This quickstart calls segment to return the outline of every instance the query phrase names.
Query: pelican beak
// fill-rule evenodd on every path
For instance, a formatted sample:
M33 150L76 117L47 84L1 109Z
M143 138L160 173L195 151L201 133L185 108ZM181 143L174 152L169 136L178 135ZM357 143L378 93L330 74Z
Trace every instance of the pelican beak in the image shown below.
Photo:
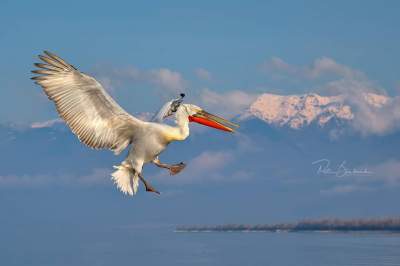
M189 116L189 121L191 122L195 122L200 124L218 129L223 131L232 132L233 132L240 126L236 124L229 121L225 119L209 113L203 110L199 110L196 114Z

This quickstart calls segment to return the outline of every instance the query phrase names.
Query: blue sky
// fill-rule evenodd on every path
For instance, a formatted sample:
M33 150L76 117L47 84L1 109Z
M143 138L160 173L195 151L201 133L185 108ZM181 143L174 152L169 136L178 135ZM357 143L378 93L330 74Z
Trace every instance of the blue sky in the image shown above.
M111 69L124 69L132 66L144 70L166 68L179 74L187 82L182 85L192 92L208 87L217 92L239 89L249 92L271 92L294 93L313 90L309 83L297 84L278 82L260 70L262 63L274 57L278 57L293 65L309 66L316 58L329 57L339 63L361 71L390 94L397 93L398 81L400 36L398 32L399 18L397 14L400 4L396 1L377 2L373 1L338 1L327 3L316 1L297 2L273 1L202 1L198 3L183 1L154 2L136 1L121 1L100 3L72 1L57 3L53 1L3 1L0 5L0 39L3 46L0 83L1 88L0 121L22 123L50 119L56 116L51 106L43 98L39 90L28 78L35 56L45 49L56 52L84 71L106 77L110 81L118 84L118 77L112 76ZM160 93L154 92L154 84L134 84L128 81L118 85L114 96L130 111L154 111L165 99L159 97ZM200 80L194 73L200 68L205 69L212 76L212 80Z
M161 239L157 230L178 224L257 223L294 221L305 218L399 216L400 156L396 149L400 144L399 76L400 62L400 1L101 1L0 1L0 8L0 158L0 236L0 265L3 257L7 265L27 265L26 260L35 265L60 265L60 255L67 257L79 248L77 256L71 256L78 266L91 264L93 258L112 260L122 254L116 243L137 243L132 228L149 230L139 234L151 251L153 239L162 247L170 238ZM83 146L61 123L53 123L57 115L52 104L44 95L41 89L30 80L32 65L43 50L49 50L56 53L81 70L96 77L126 110L133 113L154 112L167 100L185 90L187 101L228 117L239 115L260 93L300 94L305 92L344 93L372 91L389 95L393 101L379 113L367 112L361 104L351 127L357 131L335 140L329 137L329 129L310 127L301 132L274 128L261 121L244 121L237 135L229 135L197 127L186 142L172 144L161 158L167 162L185 161L189 164L182 174L173 178L149 165L145 167L145 176L164 193L160 198L140 190L136 198L125 197L116 190L109 178L112 166L123 160L107 151L95 151ZM346 160L348 167L366 167L374 172L374 176L345 178L318 175L312 162L324 158L330 159L335 166ZM124 249L128 253L120 258L131 262L129 250ZM21 249L26 255L17 260ZM82 243L93 249L80 249ZM23 126L10 128L9 123ZM61 239L67 240L54 246Z

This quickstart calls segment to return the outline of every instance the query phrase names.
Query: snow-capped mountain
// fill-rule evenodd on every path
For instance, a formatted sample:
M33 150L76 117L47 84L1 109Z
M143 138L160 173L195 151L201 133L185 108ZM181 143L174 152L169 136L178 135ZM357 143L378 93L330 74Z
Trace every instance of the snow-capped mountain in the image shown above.
M255 117L273 125L280 126L287 126L294 129L298 129L315 122L320 126L323 126L333 119L345 121L353 120L354 115L352 103L345 95L329 96L321 96L314 93L299 95L279 95L266 93L259 96L250 106L242 118ZM387 96L370 93L366 93L361 95L365 103L375 108L379 108L385 105L390 100Z
M348 122L353 120L356 114L356 110L362 109L361 112L373 112L394 103L394 98L383 95L372 93L363 93L355 95L350 95L322 96L315 93L311 93L299 95L282 95L267 93L263 93L257 97L254 101L247 105L247 109L236 115L236 118L243 121L254 118L270 125L295 129L300 129L312 124L322 127L333 121L338 122L342 125L344 124L340 122ZM60 118L41 122L35 122L30 125L31 128L51 128L59 125L64 127L64 123ZM152 118L154 114L150 112L144 112L140 113L134 113L133 115L143 120L148 121Z

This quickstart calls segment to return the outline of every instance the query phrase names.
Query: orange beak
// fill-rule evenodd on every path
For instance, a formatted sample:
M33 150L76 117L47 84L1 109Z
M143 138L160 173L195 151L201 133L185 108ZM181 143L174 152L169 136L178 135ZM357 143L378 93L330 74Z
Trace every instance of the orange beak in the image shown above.
M191 116L189 116L189 121L191 122L195 122L200 124L218 129L224 131L230 132L234 132L236 128L240 126L236 124L229 121L225 119L211 114L202 110Z

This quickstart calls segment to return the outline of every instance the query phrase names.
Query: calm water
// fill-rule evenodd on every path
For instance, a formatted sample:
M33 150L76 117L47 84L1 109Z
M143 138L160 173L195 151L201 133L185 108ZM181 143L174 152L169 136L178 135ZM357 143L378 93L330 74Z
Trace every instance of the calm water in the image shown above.
M123 228L83 230L76 228L70 231L60 228L51 230L45 228L35 230L9 234L5 230L0 245L0 265L96 265L217 265L221 266L248 265L294 265L298 266L347 265L400 265L400 234L380 233L175 233L172 228Z

